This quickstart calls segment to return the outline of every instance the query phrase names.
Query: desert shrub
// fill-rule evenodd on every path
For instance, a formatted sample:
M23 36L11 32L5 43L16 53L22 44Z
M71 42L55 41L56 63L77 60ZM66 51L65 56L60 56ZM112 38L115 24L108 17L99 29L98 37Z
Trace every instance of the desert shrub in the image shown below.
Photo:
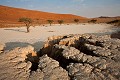
M52 20L47 20L47 21L50 25L51 26L54 21Z
M31 31L29 29L32 23L33 22L31 18L26 18L22 17L24 18L19 18L19 22L21 22L25 23L25 24L27 28L27 33Z
M62 20L58 20L58 22L60 25L65 21Z
M111 24L115 26L120 26L120 20L112 20L114 21L107 22L107 24Z
M74 19L74 22L78 24L79 23L79 19Z
M96 23L98 21L94 19L91 20L87 22L92 23Z
M106 23L109 23L107 24L119 23L120 23L120 20L114 20Z

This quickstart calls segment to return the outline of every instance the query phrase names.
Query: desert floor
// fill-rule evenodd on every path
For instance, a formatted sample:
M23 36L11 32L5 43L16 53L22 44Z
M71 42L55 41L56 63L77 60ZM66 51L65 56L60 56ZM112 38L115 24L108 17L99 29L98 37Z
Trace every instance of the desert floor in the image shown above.
M0 28L0 42L5 43L6 45L6 50L9 50L16 47L23 47L29 45L33 45L31 46L35 47L35 50L39 50L42 46L43 45L45 40L47 40L48 37L53 36L61 35L76 34L92 33L98 34L99 32L99 34L104 33L108 34L116 31L116 29L112 29L111 27L113 26L106 24L77 24L79 25L74 24L66 25L64 24L60 26L61 25L56 24L56 25L49 26L49 25L42 26L30 27L30 33L26 33L26 27L22 27L18 28L19 27L13 28Z

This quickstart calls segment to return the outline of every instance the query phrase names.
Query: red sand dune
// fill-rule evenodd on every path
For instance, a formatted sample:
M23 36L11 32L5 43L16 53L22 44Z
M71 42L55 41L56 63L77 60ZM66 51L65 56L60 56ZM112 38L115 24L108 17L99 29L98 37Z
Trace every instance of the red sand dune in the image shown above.
M19 18L26 17L34 19L32 20L39 19L39 23L41 24L46 23L48 22L46 20L50 19L54 20L54 23L57 23L57 20L62 20L60 19L64 20L64 23L69 23L74 22L74 19L79 19L81 23L82 22L87 22L91 20L92 19L96 19L97 21L97 23L103 23L118 19L120 20L120 16L114 17L106 17L90 18L89 19L87 18L71 14L61 14L53 13L38 11L33 10L29 10L17 8L9 7L0 5L0 27L8 27L21 26L21 24L22 23L18 22Z
M78 19L82 19L83 20L87 19L87 18L75 15L69 14L59 14L44 12L40 11L28 10L24 9L16 8L9 7L0 5L0 22L4 23L2 22L9 23L17 23L19 19L19 18L24 17L28 17L34 19L32 20L36 19L40 19L41 22L49 19L56 20L62 19L63 20L66 22L70 22L77 18Z

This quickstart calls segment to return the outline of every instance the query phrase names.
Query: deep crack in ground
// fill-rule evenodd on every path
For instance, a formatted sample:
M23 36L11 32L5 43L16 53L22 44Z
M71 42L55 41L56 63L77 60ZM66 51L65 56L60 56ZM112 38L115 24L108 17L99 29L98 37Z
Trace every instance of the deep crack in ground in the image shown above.
M98 37L93 35L91 38L91 35L84 35L83 37L80 35L67 35L69 36L56 37L51 40L47 41L42 49L37 53L35 52L33 47L29 46L30 47L21 48L17 48L9 52L5 53L4 52L4 50L0 50L4 53L1 53L0 60L0 71L1 69L0 75L1 75L0 79L4 79L9 80L7 79L15 80L19 79L24 80L37 80L37 79L41 80L45 79L46 80L72 80L98 80L119 80L120 78L120 61L119 63L120 57L120 40L116 39L112 39L107 36ZM1 72L3 72L7 75L5 75Z

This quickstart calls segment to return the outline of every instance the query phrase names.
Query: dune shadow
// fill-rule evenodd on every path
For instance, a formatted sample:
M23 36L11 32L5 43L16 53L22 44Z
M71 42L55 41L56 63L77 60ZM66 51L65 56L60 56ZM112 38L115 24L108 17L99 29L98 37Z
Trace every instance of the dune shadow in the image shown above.
M21 32L27 32L20 29L3 29L6 30L14 31Z
M24 42L7 42L6 45L5 50L11 50L17 47L27 47L29 45L33 46L35 50L35 51L39 51L41 47L42 49L44 42L40 41L38 42L36 42L32 44Z

